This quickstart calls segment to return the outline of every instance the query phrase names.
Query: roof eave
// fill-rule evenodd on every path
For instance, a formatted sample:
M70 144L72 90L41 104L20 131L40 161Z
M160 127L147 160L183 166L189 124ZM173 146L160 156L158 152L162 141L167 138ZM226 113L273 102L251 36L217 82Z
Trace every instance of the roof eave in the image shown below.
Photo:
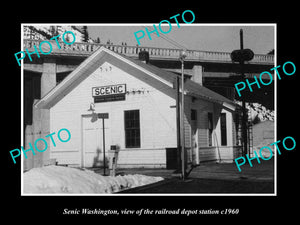
M192 96L203 99L204 100L214 103L218 104L225 108L226 108L231 111L235 111L237 107L237 106L233 101L232 103L223 101L217 100L216 99L205 96L204 96L191 92L186 93L191 96Z

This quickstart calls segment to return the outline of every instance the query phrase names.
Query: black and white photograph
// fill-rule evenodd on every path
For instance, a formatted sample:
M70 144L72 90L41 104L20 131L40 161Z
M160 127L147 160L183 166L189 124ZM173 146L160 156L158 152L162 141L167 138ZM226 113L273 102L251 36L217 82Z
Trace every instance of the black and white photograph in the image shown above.
M26 55L22 61L24 85L24 148L22 156L23 174L23 194L201 194L276 194L275 183L274 147L260 150L263 146L268 146L275 141L275 93L274 82L276 78L270 69L275 68L274 59L276 35L276 24L203 25L195 24L187 26L168 23L165 25L110 25L104 24L81 26L60 25L52 24L41 25L23 24L23 48L27 55L22 52L16 55L20 58ZM140 44L128 41L135 32L147 35L138 39ZM193 33L193 38L186 40L181 37ZM260 76L261 71L271 71L264 76ZM242 87L235 86L239 81ZM163 34L169 29L170 34Z
M185 220L212 222L215 218L224 221L261 221L261 217L269 221L297 215L298 206L291 206L297 196L297 150L296 141L298 119L297 113L297 58L298 54L296 20L297 15L292 12L293 5L282 5L281 9L254 2L242 2L233 6L226 2L209 7L199 3L199 7L172 5L167 6L157 5L153 11L142 3L131 10L118 4L107 7L101 4L90 6L82 2L75 5L76 9L59 5L52 10L26 11L27 6L21 9L28 14L9 15L4 19L5 27L2 37L5 44L2 101L4 127L3 148L5 164L4 177L6 191L1 192L9 198L4 201L5 209L4 214L8 217L16 216L37 221L48 217L60 223L81 217L88 223L104 223L105 218L112 224L115 217L126 223L138 218L145 222L144 217L160 221L163 217L181 218ZM289 16L283 16L283 11L289 12Z

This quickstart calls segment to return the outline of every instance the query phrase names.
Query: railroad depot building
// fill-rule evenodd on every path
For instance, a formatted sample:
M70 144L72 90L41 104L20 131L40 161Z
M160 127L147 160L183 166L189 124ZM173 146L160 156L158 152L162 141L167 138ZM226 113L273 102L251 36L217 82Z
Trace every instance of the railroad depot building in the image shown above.
M62 143L57 141L54 147L49 137L45 138L48 143L48 150L24 160L25 168L35 167L35 160L44 165L50 160L54 160L59 164L78 167L95 167L103 165L103 138L102 119L97 118L99 113L107 113L109 117L105 120L105 148L107 153L111 148L119 149L118 167L150 167L171 168L176 160L177 148L176 103L176 95L175 80L178 75L158 68L140 60L133 59L101 47L84 61L62 81L39 100L35 101L33 108L33 119L35 124L35 133L40 128L43 135L58 131L63 128L69 129L71 136L70 142ZM196 164L206 161L232 162L239 155L241 147L237 145L238 141L237 136L237 105L230 100L210 90L196 82L200 77L193 77L185 81L185 144L187 151L188 162ZM28 149L28 142L33 142L38 137L27 136L25 131L25 141ZM201 71L195 66L195 76L201 76Z

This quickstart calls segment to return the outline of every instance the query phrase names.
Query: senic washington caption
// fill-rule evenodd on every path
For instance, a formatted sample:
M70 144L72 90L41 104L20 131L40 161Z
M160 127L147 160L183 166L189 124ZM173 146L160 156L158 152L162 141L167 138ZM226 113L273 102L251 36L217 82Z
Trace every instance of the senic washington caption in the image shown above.
M108 210L96 209L82 208L81 210L77 209L69 209L65 208L63 211L64 216L65 215L70 214L97 214L106 216L107 215L119 215L119 214L118 210Z

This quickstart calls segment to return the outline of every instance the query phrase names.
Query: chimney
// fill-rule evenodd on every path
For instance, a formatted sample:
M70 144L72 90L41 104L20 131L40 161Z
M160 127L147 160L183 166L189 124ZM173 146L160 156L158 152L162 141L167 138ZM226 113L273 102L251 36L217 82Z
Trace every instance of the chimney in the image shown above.
M148 64L149 60L149 52L144 50L140 51L138 56L139 60L140 60L145 63Z
M203 67L200 65L194 65L192 71L192 76L191 80L201 85L202 87L203 83Z

